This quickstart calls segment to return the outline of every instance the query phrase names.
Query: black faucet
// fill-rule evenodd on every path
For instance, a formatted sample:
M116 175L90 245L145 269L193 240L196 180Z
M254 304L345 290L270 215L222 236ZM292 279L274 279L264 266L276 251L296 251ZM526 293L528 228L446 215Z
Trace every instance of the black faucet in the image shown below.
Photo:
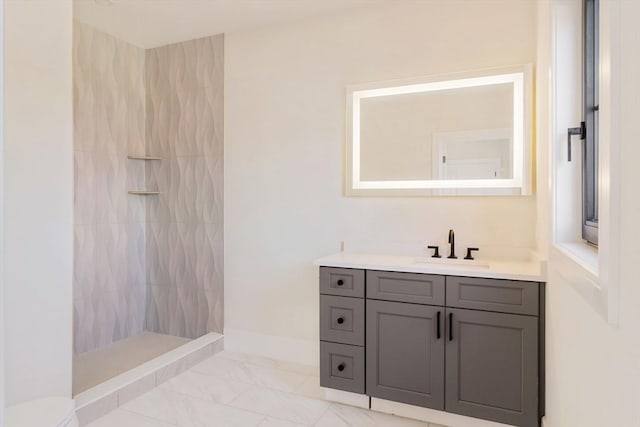
M448 242L450 245L450 253L448 257L446 258L453 259L457 259L457 257L455 254L455 237L454 230L450 228L448 238Z

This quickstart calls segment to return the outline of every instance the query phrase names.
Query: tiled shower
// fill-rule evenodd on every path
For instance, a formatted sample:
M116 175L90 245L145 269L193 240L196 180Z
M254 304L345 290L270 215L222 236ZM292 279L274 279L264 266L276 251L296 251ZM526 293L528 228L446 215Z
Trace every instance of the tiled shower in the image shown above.
M73 43L75 200L74 335L74 353L78 356L107 349L119 341L150 332L192 339L210 332L223 331L223 35L215 36L146 50L126 43L98 30L75 22Z

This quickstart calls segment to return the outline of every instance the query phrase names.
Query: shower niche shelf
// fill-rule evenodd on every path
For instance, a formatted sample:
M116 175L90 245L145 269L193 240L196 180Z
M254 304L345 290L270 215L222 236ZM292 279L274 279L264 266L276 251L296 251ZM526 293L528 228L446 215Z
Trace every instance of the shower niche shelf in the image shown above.
M127 155L128 159L136 160L153 161L157 161L162 160L162 158L157 156L150 156L142 155L144 156L136 155Z
M128 190L128 194L132 195L147 196L160 195L162 192L155 190L147 190L141 189L143 190ZM128 155L127 158L132 160L153 161L159 161L163 159L158 156L144 155Z
M161 193L160 191L144 190L130 190L129 189L128 194L135 195L147 196L156 195L160 195Z

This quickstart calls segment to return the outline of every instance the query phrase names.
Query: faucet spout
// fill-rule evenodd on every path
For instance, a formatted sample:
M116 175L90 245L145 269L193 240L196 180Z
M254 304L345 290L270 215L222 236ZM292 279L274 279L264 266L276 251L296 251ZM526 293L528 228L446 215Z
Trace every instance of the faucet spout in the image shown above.
M457 259L457 257L455 254L455 234L453 229L450 229L449 232L448 238L448 242L450 246L450 253L448 257L450 259Z

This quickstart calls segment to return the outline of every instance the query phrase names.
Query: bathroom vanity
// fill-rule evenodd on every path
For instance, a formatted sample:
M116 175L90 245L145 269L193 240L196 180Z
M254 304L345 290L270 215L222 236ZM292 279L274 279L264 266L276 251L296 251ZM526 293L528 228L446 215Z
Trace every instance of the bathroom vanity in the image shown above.
M369 399L369 407L375 410L376 402L394 402L523 427L538 427L544 410L544 285L539 264L523 262L507 262L490 264L422 260L406 257L341 253L315 261L320 268L320 381L322 387L363 395Z

